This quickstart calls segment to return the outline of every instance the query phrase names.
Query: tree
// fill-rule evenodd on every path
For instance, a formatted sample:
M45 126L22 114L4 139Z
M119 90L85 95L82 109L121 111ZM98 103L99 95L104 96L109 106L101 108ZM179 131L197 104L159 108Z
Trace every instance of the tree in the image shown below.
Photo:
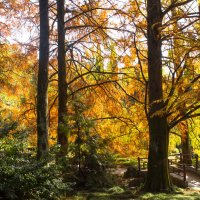
M171 129L185 120L199 116L199 113L195 114L195 112L199 109L198 92L195 88L200 76L194 72L197 70L192 70L187 65L182 63L188 56L190 51L194 56L196 53L195 45L193 48L191 33L188 27L190 27L194 22L189 21L190 16L196 18L197 16L185 11L183 16L179 13L177 19L184 19L185 22L178 31L185 31L184 35L189 40L191 45L188 49L185 45L184 55L179 55L182 59L177 71L177 65L173 70L170 64L169 67L169 75L167 79L169 82L169 90L164 83L162 72L164 65L162 54L162 41L170 38L175 33L170 32L170 28L167 24L173 24L176 19L170 19L169 12L176 8L181 7L179 8L184 10L188 9L182 6L186 5L190 8L189 4L193 0L188 0L180 2L178 1L172 1L170 5L164 9L163 8L160 0L153 1L149 0L147 3L147 32L148 54L148 74L149 78L148 83L149 89L148 93L149 97L149 113L148 117L150 138L149 145L148 168L148 173L146 185L146 189L153 192L166 191L171 190L171 184L169 176L168 163L168 154L169 132ZM186 78L187 79L184 84L185 85L181 85L181 81ZM167 28L163 33L161 38L161 31ZM163 90L163 86L166 88L164 94ZM169 46L169 41L164 44ZM166 16L165 21L162 19ZM183 87L182 91L179 87ZM191 98L193 99L191 103Z
M57 0L57 8L58 28L58 142L61 146L61 155L66 155L68 147L68 138L67 133L68 135L67 118L67 94L66 73L66 63L65 56L66 52L65 47L65 24L64 20L65 10L64 6L65 0Z
M48 75L49 53L49 27L48 6L48 0L41 0L39 1L40 23L40 36L39 57L39 67L38 74L37 95L37 146L37 155L38 159L39 159L45 155L48 151L48 121L47 117L48 101L47 96L48 96L47 92L48 88Z
M148 51L148 73L149 79L148 83L149 87L148 93L149 97L149 103L150 107L148 120L149 122L149 129L150 139L149 143L148 166L148 172L146 186L147 190L154 192L166 191L171 189L171 184L169 176L168 163L168 154L169 132L167 122L167 118L165 112L165 106L163 98L162 79L162 53L161 48L162 44L161 37L162 17L161 4L160 0L147 0L147 29Z

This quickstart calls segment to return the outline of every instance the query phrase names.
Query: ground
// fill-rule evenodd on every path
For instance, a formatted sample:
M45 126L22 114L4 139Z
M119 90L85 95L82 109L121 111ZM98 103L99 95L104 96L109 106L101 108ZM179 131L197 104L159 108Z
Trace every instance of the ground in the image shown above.
M124 180L123 175L126 169L124 166L119 166L114 169L113 168L110 172L116 176L117 176L119 183L119 185L111 188L99 188L95 190L91 191L79 191L76 195L66 198L62 199L65 200L135 200L168 200L200 200L200 178L195 176L192 174L188 174L189 176L188 180L190 181L189 188L183 189L179 188L175 188L175 192L173 193L168 194L160 193L158 194L146 193L139 192L139 188L128 188L126 184L126 180Z
M90 193L86 192L81 192L74 196L73 197L65 198L65 200L200 200L200 192L188 189L171 194L167 194L161 193L157 194L147 193L134 194L134 190L133 193L133 194L126 192L128 193L111 194L104 192L105 193L93 192Z

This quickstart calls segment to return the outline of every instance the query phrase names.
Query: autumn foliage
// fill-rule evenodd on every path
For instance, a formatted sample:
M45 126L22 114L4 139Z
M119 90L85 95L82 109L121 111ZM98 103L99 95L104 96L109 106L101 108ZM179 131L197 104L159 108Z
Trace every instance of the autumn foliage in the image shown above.
M154 128L159 138L162 129L150 127L161 119L165 121L166 132L169 136L169 153L180 152L185 140L194 153L200 154L199 136L200 114L200 89L199 85L200 75L200 34L198 2L190 0L162 1L157 0L155 6L160 5L159 16L154 16L150 12L146 1L140 0L134 1L130 0L120 1L109 0L63 1L64 5L62 16L55 2L50 0L48 9L49 15L48 21L49 25L48 86L47 92L48 96L48 101L46 117L48 123L47 128L49 133L48 140L50 148L60 143L63 155L76 159L75 163L86 162L86 158L91 152L102 155L106 152L127 158L147 157L151 146L152 137L151 132ZM37 149L37 107L39 91L36 89L43 84L43 79L38 86L39 58L39 52L40 31L39 2L24 0L11 1L3 0L0 4L0 139L3 138L1 131L3 125L7 120L16 121L20 129L29 129L27 148ZM161 67L156 70L157 63L152 61L153 57L159 62ZM159 56L159 49L155 49L156 44L160 45L161 51ZM159 87L155 87L156 80L161 81ZM159 80L155 78L160 73ZM62 21L56 18L63 17ZM9 134L14 134L14 129ZM66 145L65 150L62 145ZM59 59L63 59L61 63Z

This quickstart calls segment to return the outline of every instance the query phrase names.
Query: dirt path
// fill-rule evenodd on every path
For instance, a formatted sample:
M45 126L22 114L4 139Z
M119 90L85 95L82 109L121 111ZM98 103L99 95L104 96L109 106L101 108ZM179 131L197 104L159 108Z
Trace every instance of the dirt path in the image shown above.
M200 191L200 176L195 174L196 173L191 172L187 172L187 179L189 188L190 188Z
M193 190L198 191L200 192L200 175L198 175L193 172L187 172L187 175L188 187ZM123 166L117 166L117 168L113 169L112 173L117 175L123 178L123 175L127 168Z
M198 175L193 172L187 172L187 179L189 188L200 191L200 175ZM123 178L124 172L125 172L127 168L123 166L117 166L117 167L111 170L111 173L119 176Z
M109 171L113 174L123 177L124 173L127 169L127 167L121 165L117 165L119 166L115 166L117 167L110 170L112 171Z

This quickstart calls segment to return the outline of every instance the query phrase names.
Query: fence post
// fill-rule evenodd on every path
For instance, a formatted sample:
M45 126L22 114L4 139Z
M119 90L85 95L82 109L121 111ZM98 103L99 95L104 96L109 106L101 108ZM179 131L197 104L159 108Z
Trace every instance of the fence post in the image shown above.
M183 178L185 182L186 180L186 166L187 165L183 164Z
M196 164L195 162L196 173L198 170L198 154L195 154L195 158Z
M181 152L180 154L180 162L182 165L183 161L183 156Z
M138 170L140 176L141 166L140 161L140 157L138 157Z
M170 172L170 159L168 159L168 168Z

